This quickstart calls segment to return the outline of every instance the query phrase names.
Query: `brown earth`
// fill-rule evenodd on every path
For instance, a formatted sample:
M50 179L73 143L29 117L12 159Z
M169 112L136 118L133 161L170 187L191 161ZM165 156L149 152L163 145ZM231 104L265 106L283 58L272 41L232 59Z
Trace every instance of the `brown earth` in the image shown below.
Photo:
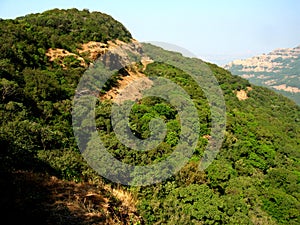
M2 196L1 205L2 220L7 224L26 224L61 225L66 224L70 225L103 224L127 224L138 223L142 224L142 218L137 214L136 203L136 199L128 192L119 188L112 188L102 183L83 182L78 183L62 180L56 177L34 172L24 171L17 171L10 174L2 174L0 179Z
M128 75L126 76L122 76L118 83L116 87L114 87L107 92L102 96L101 95L101 100L106 100L108 99L113 101L114 102L119 104L127 100L138 101L143 95L142 96L142 91L151 87L153 83L150 79L146 77L143 73L139 71L133 66L131 69L127 70ZM146 65L143 66L146 67Z
M241 101L245 100L249 98L247 93L253 90L252 89L251 87L247 87L247 88L246 92L245 90L235 91L237 98Z
M49 57L49 61L54 62L52 61L56 61L64 68L66 68L66 66L63 61L64 61L65 58L69 56L73 56L73 57L81 62L80 65L84 67L87 67L87 65L84 59L81 57L64 49L54 49L50 48L45 55Z

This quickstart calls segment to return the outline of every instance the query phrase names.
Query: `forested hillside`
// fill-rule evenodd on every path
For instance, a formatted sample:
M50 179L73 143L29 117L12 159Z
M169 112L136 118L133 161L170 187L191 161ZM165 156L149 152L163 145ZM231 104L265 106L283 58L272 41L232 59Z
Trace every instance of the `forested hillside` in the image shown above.
M79 152L73 136L71 116L72 101L78 81L92 59L83 52L79 58L79 53L82 49L82 45L91 41L105 43L118 39L127 42L131 40L131 35L124 26L107 15L98 12L80 11L76 9L64 10L55 9L39 14L32 14L12 20L0 20L0 27L0 84L1 102L0 106L1 122L0 130L1 162L0 167L1 175L0 180L3 197L1 203L2 220L7 224L90 224L96 223L105 224L113 224L121 221L125 224L139 219L135 212L134 198L130 195L117 188L112 189L102 181L84 161ZM48 55L53 51L58 55Z
M204 62L199 59L184 58L181 54L167 51L149 44L138 44L124 26L107 15L98 12L80 11L76 9L64 10L55 9L39 14L33 14L11 20L0 20L0 112L1 116L0 127L1 165L0 188L4 197L1 201L1 210L9 222L6 224L17 224L21 218L22 224L32 224L36 222L43 224L295 224L300 224L300 108L290 100L268 89L252 85L248 81L212 64L206 63L218 81L223 92L226 105L226 129L225 138L218 156L205 171L198 171L199 162L211 137L211 118L209 105L205 94L189 74L173 65L166 63L170 57L175 61L188 61L191 65ZM193 155L185 166L177 173L161 183L140 187L122 186L100 176L87 164L80 153L75 140L72 127L72 102L78 82L88 68L94 65L94 60L119 45L123 45L135 49L135 53L146 54L149 59L147 64L142 62L120 69L99 94L95 112L98 134L108 150L116 159L128 164L142 166L162 161L174 151L179 141L181 128L177 110L168 102L156 97L146 97L134 104L129 117L129 126L137 138L145 139L150 136L149 122L154 118L160 118L165 122L167 129L165 139L155 148L146 152L140 152L124 146L117 138L114 132L111 120L111 108L115 100L112 94L108 95L109 90L119 92L123 82L136 76L167 78L180 86L190 97L198 112L200 124L198 142ZM153 62L154 56L159 56L162 60Z
M229 72L214 65L209 64L225 94L227 110L227 124L226 137L221 150L217 158L204 173L197 171L198 159L204 148L200 146L199 151L187 166L173 178L162 184L139 190L142 200L139 206L150 225L155 222L171 224L196 224L201 221L207 224L298 224L299 220L299 116L299 108L288 99L267 89L250 85L247 81L236 76L232 76ZM170 67L158 64L152 64L147 67L146 74L161 74L179 83L189 93L193 96L194 89L191 81L184 80L182 72ZM239 100L235 94L241 90L245 90L248 96L247 100ZM202 95L197 95L195 102L200 102L204 100ZM201 112L206 112L204 103L201 103ZM201 138L207 130L202 128Z

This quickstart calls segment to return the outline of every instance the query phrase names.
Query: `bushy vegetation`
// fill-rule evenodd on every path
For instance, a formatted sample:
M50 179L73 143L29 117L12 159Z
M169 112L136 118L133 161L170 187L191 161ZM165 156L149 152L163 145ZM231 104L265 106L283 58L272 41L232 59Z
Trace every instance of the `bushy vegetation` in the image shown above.
M0 66L1 120L0 137L2 149L6 163L11 164L21 165L19 161L25 161L21 164L31 164L26 155L30 154L35 155L37 150L76 149L72 133L70 112L73 96L79 79L84 72L84 68L79 66L69 66L74 60L67 62L68 68L63 68L58 62L49 62L46 53L49 48L62 48L76 53L77 49L81 44L92 40L102 42L118 39L129 42L131 35L124 26L107 15L97 12L91 13L87 10L80 11L76 9L64 10L53 9L40 14L32 14L12 20L0 20Z
M79 152L73 136L71 117L72 99L79 79L85 70L73 56L63 58L66 67L62 67L59 61L50 62L46 54L49 48L61 48L76 54L81 45L90 41L106 42L118 39L128 42L132 36L124 26L106 14L86 10L80 11L76 9L64 10L53 9L39 14L32 14L12 20L0 20L0 149L0 190L5 196L0 204L1 211L7 224L43 224L86 224L98 222L110 224L119 220L129 221L128 209L122 210L121 202L112 195L109 191L103 190L102 180L86 163ZM97 189L102 189L97 195L96 203L86 199L86 194ZM107 208L96 207L92 204L103 204L102 197L109 199ZM93 181L93 186L86 182L76 186L73 182ZM53 175L61 179L70 180L70 182L59 180L51 181ZM69 208L70 204L75 207L73 211ZM109 207L113 207L109 213ZM79 200L75 198L81 196ZM89 59L85 58L86 63Z
M123 187L136 195L139 200L138 209L146 224L299 224L300 220L300 160L299 150L300 140L300 108L288 99L265 88L252 86L245 80L237 76L233 76L227 71L212 64L207 64L217 79L224 94L227 110L226 136L218 157L204 172L198 170L198 164L208 141L205 136L210 134L211 119L209 105L201 89L189 75L175 67L162 62L156 62L148 65L144 72L146 76L158 76L166 78L181 86L191 97L198 111L200 124L199 140L193 156L187 165L176 174L164 182L150 186L137 188ZM64 68L57 62L49 62L45 54L48 48L62 48L74 53L79 45L92 40L104 42L117 39L128 41L132 36L121 24L104 14L73 9L69 10L60 10L54 9L41 14L34 14L12 20L0 20L0 137L1 183L10 182L10 176L19 170L35 171L78 182L96 179L100 179L85 162L79 153L72 131L71 118L72 99L79 80L86 68L78 66L69 66ZM99 101L95 111L99 135L111 153L118 159L129 164L138 165L145 165L163 160L176 148L181 127L177 111L171 104L159 98L147 97L135 104L130 115L130 127L137 137L144 139L149 136L149 121L153 118L160 117L167 125L167 134L163 142L156 148L145 153L129 149L118 141L112 129L110 118L111 100ZM245 90L251 86L252 90L248 92L248 99L240 102L236 96L235 90ZM160 52L161 57L168 55L164 50L145 44L144 48ZM176 53L172 53L179 61L182 56ZM121 80L124 71L120 71L121 75L113 78ZM115 86L113 81L106 86Z
M197 224L200 220L202 224L299 224L299 171L300 167L299 160L299 108L293 103L282 96L263 88L253 86L253 90L248 93L249 99L240 102L232 91L238 88L245 88L249 83L238 77L233 76L228 72L213 65L209 64L225 93L227 109L227 125L226 138L217 159L212 163L204 173L197 171L197 160L201 155L204 146L199 146L200 150L196 152L188 165L179 173L164 183L151 187L136 190L142 200L139 206L148 224L158 223L167 224ZM146 69L146 74L152 73L161 74L171 79L172 68L166 66L152 64ZM208 115L208 106L202 103L199 109L202 124L208 125L204 120ZM181 82L175 81L184 76L178 69L173 80L183 86ZM198 95L195 101L204 101L203 97ZM189 93L196 89L189 85L190 89L185 87ZM203 128L204 133L208 130ZM194 81L189 80L188 84Z

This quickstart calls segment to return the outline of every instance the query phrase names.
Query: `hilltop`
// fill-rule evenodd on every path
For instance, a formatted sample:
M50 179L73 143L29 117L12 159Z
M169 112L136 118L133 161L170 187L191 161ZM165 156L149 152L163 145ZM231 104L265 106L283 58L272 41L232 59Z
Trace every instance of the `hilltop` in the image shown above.
M242 60L236 60L223 67L229 70L234 74L239 75L244 78L247 79L254 84L267 87L292 99L298 104L300 104L300 46L293 48L285 48L277 49L269 53Z
M300 163L299 159L300 131L300 108L291 100L266 88L253 85L246 80L222 68L195 58L187 58L178 53L169 51L146 43L139 43L122 24L106 14L75 9L65 10L54 9L42 13L29 15L11 20L0 20L0 89L1 99L0 103L1 189L4 196L1 201L1 210L7 223L38 224L295 224L299 224L300 195ZM112 156L125 164L143 166L162 162L176 150L181 136L181 121L178 110L169 102L158 97L147 97L140 99L142 93L141 86L132 86L129 98L117 98L127 85L141 78L145 78L144 88L151 86L153 78L164 78L181 87L190 98L197 111L199 118L187 118L192 125L198 119L201 128L196 135L197 142L193 154L184 167L174 175L159 183L142 187L132 187L113 182L99 175L89 166L80 153L73 131L72 120L73 100L79 81L89 68L97 70L97 59L102 58L106 65L114 67L126 64L104 83L97 82L104 86L100 93L93 93L97 99L94 111L97 135ZM199 74L197 65L205 65L215 77L223 93L226 106L226 132L220 151L211 165L204 171L199 171L198 166L208 144L213 144L211 106L205 93L188 72L168 63L169 58L178 63L184 62L191 73ZM153 118L160 118L166 125L166 134L159 146L144 152L134 150L120 142L114 132L111 119L113 103L133 103L127 124L137 138L146 139L151 135L149 123ZM120 180L136 176L133 170ZM81 126L89 130L90 124L83 120ZM170 168L164 168L158 175L164 176ZM86 115L87 108L82 107L79 115ZM120 170L107 171L113 175L118 175ZM87 150L94 151L94 145L87 145ZM214 99L212 105L219 105L218 99ZM140 181L149 177L137 176ZM129 54L124 54L119 48L125 49ZM94 73L87 73L92 81ZM87 141L93 138L86 135ZM134 54L136 61L131 61ZM179 148L186 149L182 144ZM170 92L175 90L165 89Z

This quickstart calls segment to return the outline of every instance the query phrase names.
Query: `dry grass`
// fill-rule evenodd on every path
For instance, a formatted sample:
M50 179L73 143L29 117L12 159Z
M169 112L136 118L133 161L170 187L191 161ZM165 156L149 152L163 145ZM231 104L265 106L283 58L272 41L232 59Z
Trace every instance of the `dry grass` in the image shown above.
M126 70L128 74L127 76L122 76L122 77L118 82L117 86L112 88L102 96L101 95L101 100L104 100L109 99L116 103L120 104L121 103L127 100L138 101L143 95L142 96L142 91L149 88L153 85L153 81L146 77L146 75L136 69L134 65L131 68Z
M64 64L64 58L68 56L72 56L78 60L80 61L80 65L84 67L87 67L87 65L84 59L81 57L64 49L54 49L50 48L45 55L49 57L49 61L54 62L52 61L56 61L64 68L68 67Z
M77 50L80 55L87 55L87 56L90 60L94 61L107 51L108 47L108 45L103 43L99 42L90 41L90 42L83 44L82 44L81 48Z
M74 224L78 225L95 224L143 224L141 217L138 214L135 206L136 201L131 194L121 188L115 189L109 187L101 183L95 183L87 182L77 183L63 180L43 174L23 171L19 171L11 174L10 178L1 177L1 181L7 185L1 187L1 191L7 195L7 199L2 199L1 206L1 210L9 218L10 224L38 224L48 225L57 224L66 224L70 225Z
M109 192L112 193L113 196L121 201L121 203L124 209L127 209L128 213L133 213L137 211L136 207L137 201L137 199L132 195L133 194L121 188L115 188L107 187L106 185L105 189Z

